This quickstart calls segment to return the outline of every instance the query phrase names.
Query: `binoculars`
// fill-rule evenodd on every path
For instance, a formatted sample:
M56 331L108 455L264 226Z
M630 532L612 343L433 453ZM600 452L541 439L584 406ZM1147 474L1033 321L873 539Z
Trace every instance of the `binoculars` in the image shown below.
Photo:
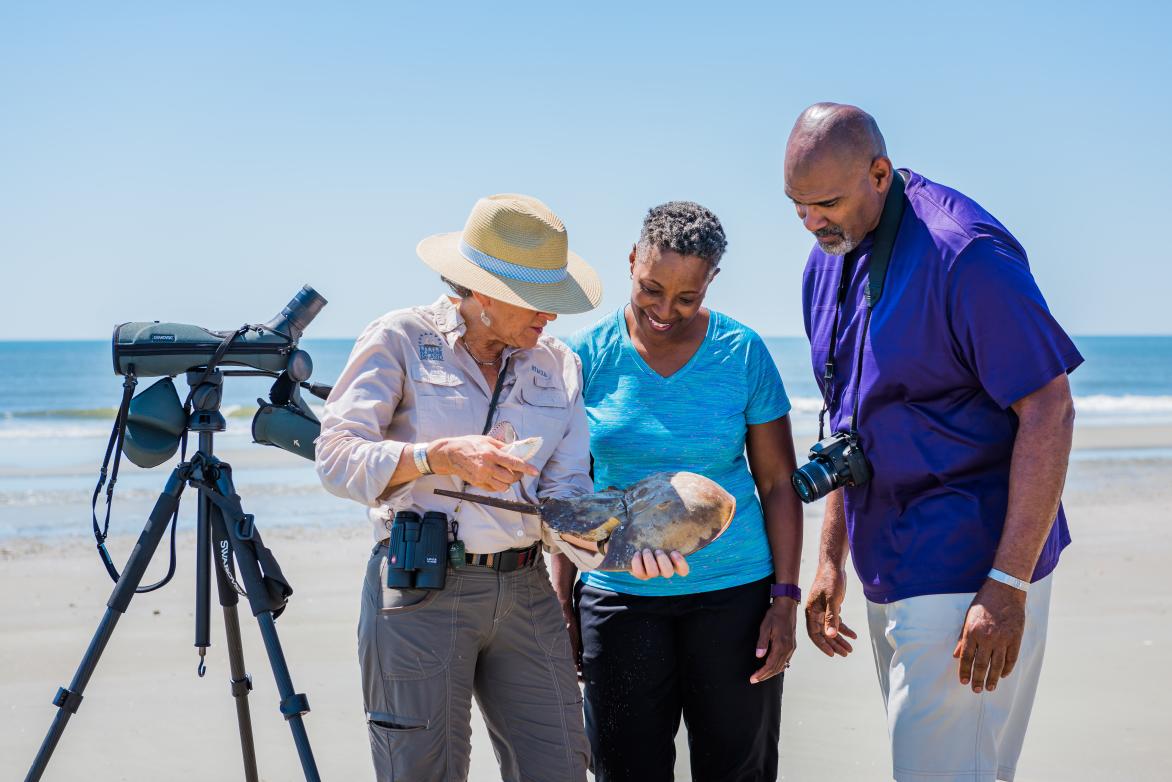
M438 511L428 511L421 516L413 511L399 511L395 516L391 527L386 575L386 587L402 589L409 588L439 590L445 587L448 562L448 520L446 514Z

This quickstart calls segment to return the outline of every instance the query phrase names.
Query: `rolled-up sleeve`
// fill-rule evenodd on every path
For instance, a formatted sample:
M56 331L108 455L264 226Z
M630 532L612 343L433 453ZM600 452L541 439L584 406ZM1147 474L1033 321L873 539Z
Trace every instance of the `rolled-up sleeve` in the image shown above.
M404 367L394 344L395 334L376 321L358 338L348 362L325 404L320 437L316 440L316 469L324 488L336 496L352 499L369 507L377 504L397 466L406 443L383 438L403 394Z
M593 492L593 482L589 474L590 463L588 422L582 392L581 364L576 354L571 351L567 358L566 377L569 394L570 420L565 432L539 477L537 492L540 499L552 498L563 499ZM604 558L602 554L582 550L562 540L559 535L542 523L542 541L548 547L564 553L580 570L590 570L598 567Z

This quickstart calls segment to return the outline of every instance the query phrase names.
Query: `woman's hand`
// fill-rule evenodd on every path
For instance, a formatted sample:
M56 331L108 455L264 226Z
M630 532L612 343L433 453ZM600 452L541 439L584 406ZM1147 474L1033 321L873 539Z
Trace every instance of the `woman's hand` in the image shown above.
M633 557L630 572L633 577L640 580L646 580L656 577L670 578L674 575L685 576L690 572L690 568L683 554L677 551L673 551L669 554L661 550L645 549Z
M597 552L598 548L597 543L568 533L559 533L558 537L562 540L577 548L590 552Z
M582 645L579 619L572 604L562 604L563 619L569 637L572 659L574 663L579 681L583 681L582 662Z
M530 464L507 453L503 442L491 437L479 435L460 436L433 441L428 447L427 458L434 472L441 475L453 475L460 478L472 486L494 493L502 492L524 475L537 476L540 472Z
M750 684L758 684L780 673L787 667L796 647L796 623L798 602L785 597L780 597L775 599L767 611L760 626L759 635L755 652L757 658L764 658L764 664L750 676Z

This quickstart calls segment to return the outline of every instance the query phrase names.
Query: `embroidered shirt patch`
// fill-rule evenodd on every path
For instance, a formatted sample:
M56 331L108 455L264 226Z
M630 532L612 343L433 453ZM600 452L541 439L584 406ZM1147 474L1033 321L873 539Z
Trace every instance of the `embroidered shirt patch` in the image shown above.
M418 338L418 351L420 359L426 361L443 361L443 341L437 334L431 333L423 333Z

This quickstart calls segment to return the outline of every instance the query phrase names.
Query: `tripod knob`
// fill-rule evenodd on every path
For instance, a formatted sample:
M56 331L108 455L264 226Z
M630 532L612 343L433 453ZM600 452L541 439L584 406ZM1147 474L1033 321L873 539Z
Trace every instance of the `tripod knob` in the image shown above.
M193 405L196 410L217 410L220 406L222 395L222 387L217 384L205 383L200 385L193 391L192 398Z

